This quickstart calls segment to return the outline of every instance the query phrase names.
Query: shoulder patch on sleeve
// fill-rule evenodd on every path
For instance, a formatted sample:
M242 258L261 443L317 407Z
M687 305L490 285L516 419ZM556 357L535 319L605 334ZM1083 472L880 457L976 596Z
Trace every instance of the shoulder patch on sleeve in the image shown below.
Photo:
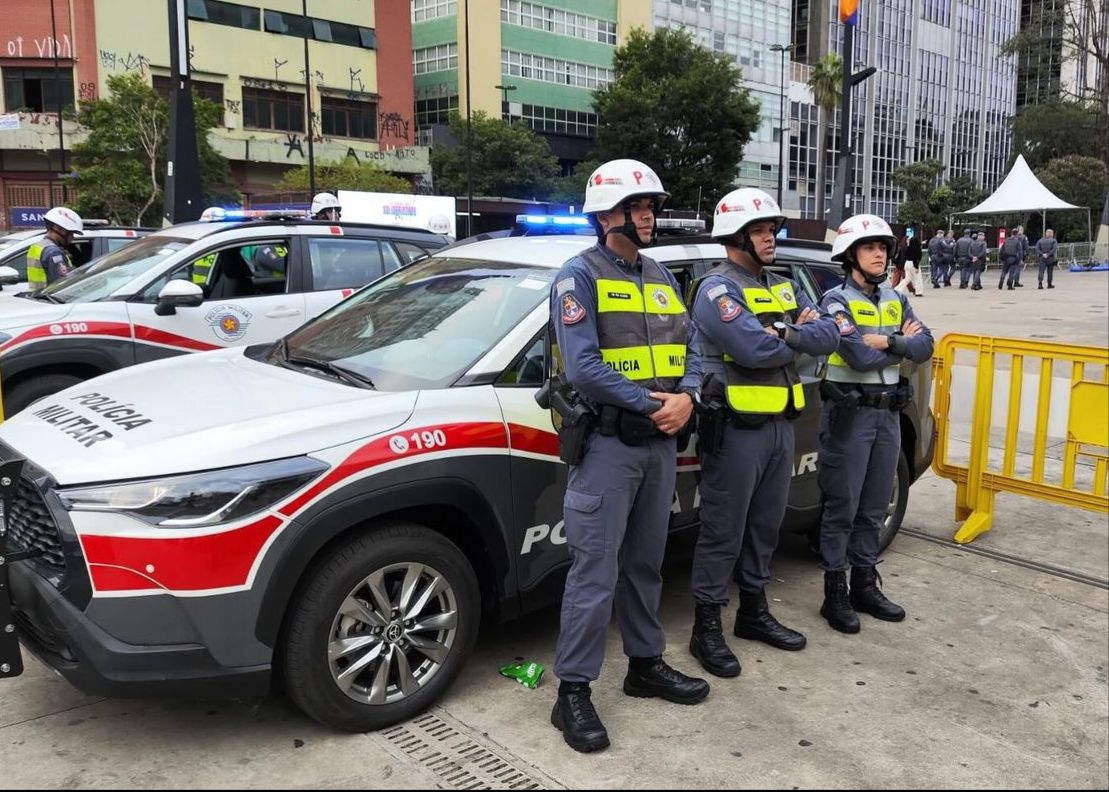
M556 295L561 296L567 292L571 292L575 290L575 279L571 276L558 281L556 285Z
M851 317L845 310L842 310L842 306L834 305L830 307L829 312L833 314L835 322L839 330L841 336L846 336L852 334L856 329ZM840 310L832 312L834 308L840 308Z
M572 293L567 293L561 297L561 311L562 323L565 325L572 325L584 319L586 315L585 309L577 300Z
M729 295L725 294L717 299L716 302L720 315L722 322L730 322L740 315L742 308L738 302Z
M719 284L706 291L707 298L711 301L716 299L727 292L727 286L724 284Z

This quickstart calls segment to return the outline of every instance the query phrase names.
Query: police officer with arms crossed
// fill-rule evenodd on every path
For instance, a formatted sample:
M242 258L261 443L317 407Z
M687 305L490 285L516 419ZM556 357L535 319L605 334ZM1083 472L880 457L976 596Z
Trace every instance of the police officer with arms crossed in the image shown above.
M728 260L716 266L694 285L690 302L706 376L701 397L707 406L701 418L701 525L693 562L691 583L696 615L689 649L710 674L734 678L742 668L723 638L720 609L728 603L728 583L738 558L739 604L733 631L737 637L759 640L782 650L801 650L806 644L805 636L780 624L769 612L764 588L770 580L770 562L786 510L794 453L794 433L791 421L805 406L803 388L795 366L796 354L827 355L836 349L839 335L832 317L820 313L796 283L763 269L774 262L776 233L785 221L776 202L762 190L747 188L731 191L717 204L712 235L724 244Z
M696 704L708 696L708 682L681 674L662 660L666 640L658 616L662 583L660 572L676 480L677 450L675 436L689 422L702 376L695 331L678 294L678 284L666 268L639 253L655 239L655 216L668 196L653 170L639 161L623 159L605 163L590 176L583 208L598 234L598 244L563 264L552 290L552 322L558 348L553 353L555 376L563 365L568 382L594 411L595 422L580 458L571 461L564 503L565 532L571 558L562 604L560 633L555 656L555 672L561 681L550 720L573 749L587 753L608 747L610 739L590 700L590 683L600 675L609 623L614 607L629 664L622 688L628 696L657 697L681 704Z
M83 234L83 221L77 213L67 207L54 207L43 216L47 232L45 237L31 246L27 254L27 272L30 291L38 291L67 274L73 267L66 248L71 244L74 235Z
M877 216L863 214L844 220L833 243L832 259L841 262L846 274L844 285L827 291L821 308L833 316L841 334L838 351L830 357L821 390L824 399L820 426L819 481L825 499L819 537L826 595L820 613L837 632L856 633L860 628L857 610L887 621L902 621L906 611L888 600L878 588L880 579L876 570L880 527L886 514L900 453L899 411L912 399L911 387L899 372L903 358L921 364L933 356L933 338L928 328L915 317L907 298L880 284L885 280L886 262L896 240L888 224ZM850 593L845 570L851 568Z

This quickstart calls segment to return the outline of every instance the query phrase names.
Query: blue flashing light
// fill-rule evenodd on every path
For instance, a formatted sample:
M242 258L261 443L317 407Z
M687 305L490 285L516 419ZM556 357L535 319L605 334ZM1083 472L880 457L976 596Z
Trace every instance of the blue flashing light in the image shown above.
M590 225L587 217L580 215L544 215L526 214L528 215L517 215L517 222L527 225L534 226L549 226L554 225L572 227L586 227Z

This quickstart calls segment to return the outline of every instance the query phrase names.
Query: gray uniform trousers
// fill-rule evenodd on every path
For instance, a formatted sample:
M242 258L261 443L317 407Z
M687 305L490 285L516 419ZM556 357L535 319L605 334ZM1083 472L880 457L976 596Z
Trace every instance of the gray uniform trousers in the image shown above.
M878 559L879 535L893 491L893 482L899 458L900 446L899 413L890 410L864 407L849 411L828 400L823 403L820 429L819 480L824 499L820 536L822 567L829 571L839 571L858 566L874 566Z
M1019 280L1020 270L1023 262L1017 258L1001 259L1001 271L999 284L999 288L1007 283L1010 288Z
M728 604L728 587L738 557L740 590L759 591L770 581L770 561L778 543L779 530L786 511L791 477L794 448L793 424L781 417L774 417L759 428L737 428L730 424L726 427L722 446L718 453L702 452L700 528L693 561L691 584L694 600L700 604Z
M564 502L564 530L571 558L561 609L561 623L555 658L555 674L561 681L590 682L600 677L608 630L614 605L627 657L653 657L663 655L666 639L658 617L662 585L661 566L665 550L676 479L677 448L675 438L653 438L638 446L627 446L619 438L594 434L589 438L586 453L580 464L571 467Z
M1038 264L1038 283L1042 285L1044 280L1045 270L1047 277L1047 283L1053 286L1053 273L1058 261L1054 258L1046 259L1040 256Z

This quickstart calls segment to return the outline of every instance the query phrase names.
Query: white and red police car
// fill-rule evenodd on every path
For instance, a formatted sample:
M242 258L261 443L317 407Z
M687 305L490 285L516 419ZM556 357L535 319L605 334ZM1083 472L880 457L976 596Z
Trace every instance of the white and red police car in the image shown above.
M533 400L547 373L549 291L558 266L593 242L584 236L499 238L458 246L393 272L278 341L153 362L119 371L50 395L0 427L0 492L6 501L10 583L14 623L26 647L82 690L100 695L258 693L270 690L276 676L304 712L336 729L367 730L401 721L432 704L454 680L472 647L483 612L505 620L558 600L568 562L561 516L566 477L550 415ZM789 524L802 529L818 516L815 409L801 419ZM675 530L697 525L696 462L693 446L679 451L679 479L671 516ZM704 269L722 254L717 245L676 245L651 251L684 275ZM908 441L890 519L896 532L910 480L926 468L930 447ZM798 253L792 267L820 266L824 251ZM932 418L925 407L911 431L930 439ZM21 654L9 646L5 660L15 669ZM808 376L805 384L816 404L816 379Z

